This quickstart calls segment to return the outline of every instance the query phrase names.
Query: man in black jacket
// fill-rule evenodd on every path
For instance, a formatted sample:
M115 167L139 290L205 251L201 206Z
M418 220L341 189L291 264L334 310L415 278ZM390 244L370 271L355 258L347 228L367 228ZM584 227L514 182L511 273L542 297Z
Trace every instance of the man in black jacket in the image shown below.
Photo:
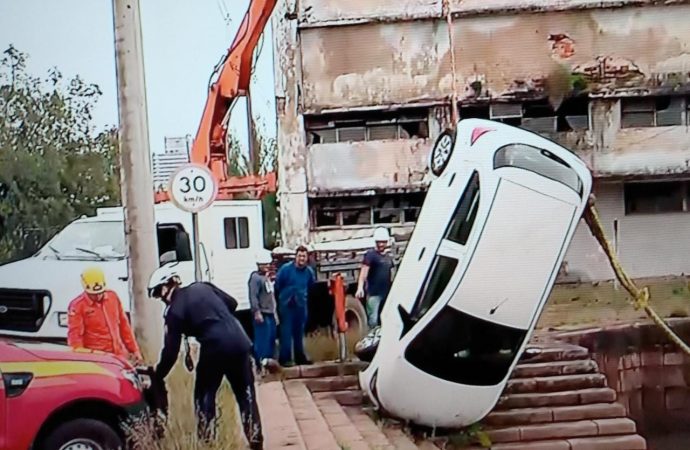
M238 304L234 298L210 283L194 283L183 288L176 268L177 262L163 266L155 271L149 283L149 296L161 299L167 306L165 314L165 338L160 360L155 369L155 377L162 381L169 373L177 359L183 335L196 338L200 345L200 354L196 372L194 392L195 408L198 421L198 431L201 438L208 440L215 437L216 394L224 376L228 379L237 400L245 435L252 449L263 449L263 435L254 386L254 377L252 365L252 343L234 314Z

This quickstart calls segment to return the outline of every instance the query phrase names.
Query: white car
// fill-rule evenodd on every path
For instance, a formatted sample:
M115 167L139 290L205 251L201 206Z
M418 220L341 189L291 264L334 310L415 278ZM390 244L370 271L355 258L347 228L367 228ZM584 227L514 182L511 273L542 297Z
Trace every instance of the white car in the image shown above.
M490 412L497 402L532 333L552 288L560 266L588 200L592 181L590 170L576 155L555 143L529 131L487 120L467 119L459 122L455 132L445 132L438 138L430 155L430 170L435 176L383 310L378 348L369 366L360 375L360 386L375 405L389 415L421 425L437 427L461 427L477 422Z

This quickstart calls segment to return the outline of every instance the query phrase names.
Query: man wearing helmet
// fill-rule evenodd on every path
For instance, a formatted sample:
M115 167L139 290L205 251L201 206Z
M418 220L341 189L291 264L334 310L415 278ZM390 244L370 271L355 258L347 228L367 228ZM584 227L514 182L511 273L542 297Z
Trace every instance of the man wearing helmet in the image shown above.
M271 252L267 250L261 250L255 257L258 270L252 273L248 281L249 298L253 320L254 340L254 352L257 363L264 372L272 362L275 353L276 325L275 315L276 307L273 284L269 276L273 261Z
M68 344L77 351L90 350L101 351L132 359L137 363L143 360L127 317L124 312L120 299L115 292L106 289L106 283L105 276L102 270L96 267L85 269L81 276L81 280L84 292L72 301L68 308Z
M365 295L365 281L368 297L366 303L366 307L369 327L375 327L379 325L379 317L392 283L392 270L394 266L392 258L385 251L390 241L390 237L387 228L379 227L374 232L375 248L368 250L365 254L358 281L358 288L356 292L356 297L362 299Z
M194 401L198 424L198 436L207 441L215 438L216 395L224 375L229 381L239 407L245 435L252 449L263 449L263 436L254 386L254 377L252 363L252 343L234 314L238 304L234 298L210 283L198 282L183 287L176 269L178 263L170 263L156 270L152 275L148 286L150 297L161 299L167 306L165 313L165 337L160 359L154 371L155 381L160 384L170 372L177 359L183 335L196 338L200 345L194 390Z

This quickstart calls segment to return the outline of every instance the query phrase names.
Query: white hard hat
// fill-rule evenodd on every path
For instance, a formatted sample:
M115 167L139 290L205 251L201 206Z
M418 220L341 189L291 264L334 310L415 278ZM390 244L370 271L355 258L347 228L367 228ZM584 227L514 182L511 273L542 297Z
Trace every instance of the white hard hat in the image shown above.
M374 234L373 235L374 241L379 242L383 241L387 242L390 240L390 236L388 230L383 227L379 227L374 230Z
M271 264L273 261L272 254L269 250L263 249L257 252L255 256L256 264L262 265L265 264Z
M148 286L148 290L149 298L160 295L156 291L162 286L175 277L179 278L178 266L179 262L172 262L164 265L154 271L150 278Z

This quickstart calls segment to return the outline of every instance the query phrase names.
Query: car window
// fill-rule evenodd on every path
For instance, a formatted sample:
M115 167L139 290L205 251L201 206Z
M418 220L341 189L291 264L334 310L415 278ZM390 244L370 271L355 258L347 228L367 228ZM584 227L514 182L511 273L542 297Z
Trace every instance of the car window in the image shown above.
M534 172L545 177L561 183L573 190L581 196L583 192L583 184L576 171L565 162L549 151L525 144L510 144L498 149L494 156L494 169L502 167L515 167Z
M425 315L442 294L454 273L458 263L456 259L439 255L435 257L422 289L421 289L412 311L410 315L413 320L418 320Z
M405 357L409 363L427 374L450 382L478 386L492 386L502 382L509 373L510 367L527 334L526 330L514 328L480 319L460 311L450 306L445 306L410 343L405 352ZM481 299L466 299L470 301L481 301Z
M476 217L479 203L479 176L475 170L457 205L453 216L444 236L444 238L462 245L466 245L470 233Z

